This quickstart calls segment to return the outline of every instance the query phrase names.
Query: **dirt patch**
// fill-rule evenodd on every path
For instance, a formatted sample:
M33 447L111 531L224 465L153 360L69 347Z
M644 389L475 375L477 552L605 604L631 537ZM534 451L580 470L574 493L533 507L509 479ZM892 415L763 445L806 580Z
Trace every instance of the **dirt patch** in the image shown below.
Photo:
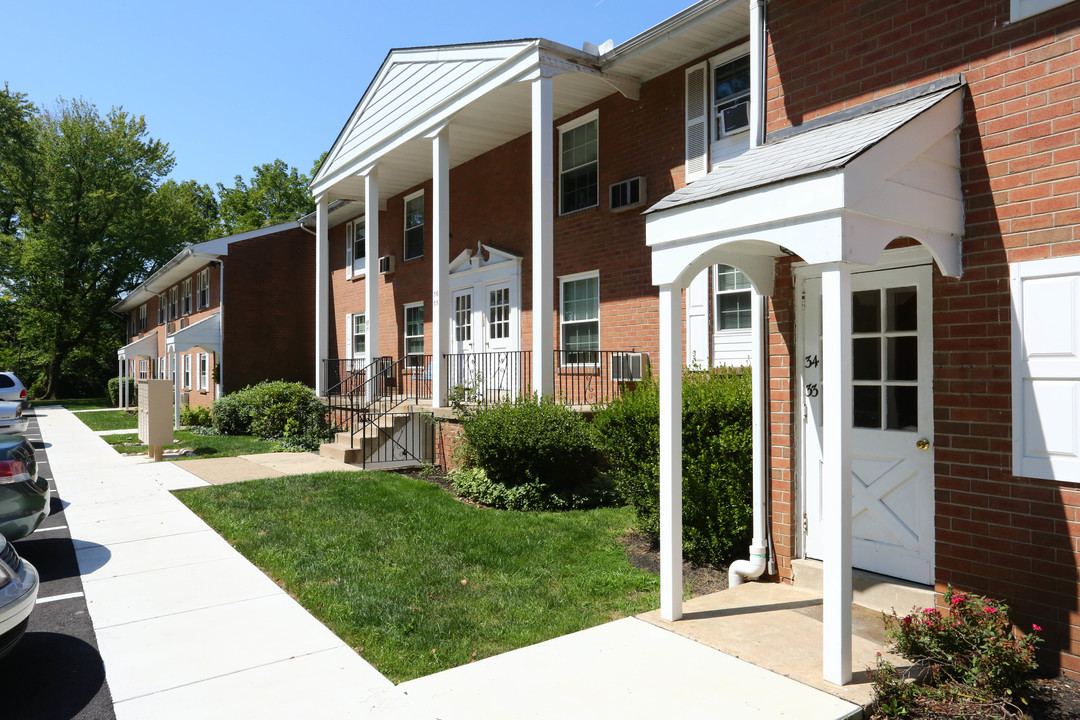
M691 598L728 589L727 568L708 565L698 565L684 561L683 570L684 583L689 583ZM658 547L653 546L648 537L634 530L619 538L630 562L636 568L658 575L660 571L660 559Z
M957 720L961 718L999 718L1003 720L1075 720L1080 717L1080 682L1062 676L1054 678L1037 680L1037 692L1022 712L1015 712L1000 706L981 708L965 702L943 702L939 700L926 700L918 707L903 716L911 720ZM886 716L879 712L871 716L871 720L885 720Z

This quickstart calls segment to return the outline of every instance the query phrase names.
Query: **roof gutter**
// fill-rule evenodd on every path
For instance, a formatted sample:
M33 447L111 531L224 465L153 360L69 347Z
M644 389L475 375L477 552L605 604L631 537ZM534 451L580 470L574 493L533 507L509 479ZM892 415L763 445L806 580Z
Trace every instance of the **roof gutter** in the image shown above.
M607 53L600 54L601 64L605 66L648 49L667 40L687 25L698 21L708 16L725 12L731 7L743 4L747 0L702 0L615 47Z

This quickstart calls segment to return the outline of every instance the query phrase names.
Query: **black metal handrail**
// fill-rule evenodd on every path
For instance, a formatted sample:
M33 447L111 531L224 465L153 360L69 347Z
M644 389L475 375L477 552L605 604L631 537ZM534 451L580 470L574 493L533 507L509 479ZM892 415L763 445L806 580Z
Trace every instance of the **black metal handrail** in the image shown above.
M324 359L323 364L326 387L325 396L348 394L357 390L375 373L377 369L393 361L387 355L370 360L364 359Z

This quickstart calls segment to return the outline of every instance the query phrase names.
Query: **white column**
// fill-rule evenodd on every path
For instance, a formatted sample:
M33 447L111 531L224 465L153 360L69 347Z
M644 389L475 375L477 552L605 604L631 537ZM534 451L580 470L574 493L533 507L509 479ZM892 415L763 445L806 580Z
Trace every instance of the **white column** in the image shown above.
M682 387L681 383L682 333L681 289L674 285L662 285L660 289L659 305L660 309L660 515L661 617L674 622L682 617L682 440Z
M554 392L554 367L553 240L553 157L554 153L553 134L553 82L551 77L542 75L532 80L532 111L531 126L532 148L532 256L533 262L532 291L533 347L533 392L551 397Z
M315 386L316 394L321 396L326 391L326 379L323 367L323 360L328 358L329 323L328 318L329 298L329 272L328 203L325 195L316 198L315 276Z
M118 402L121 409L126 408L126 382L125 375L126 355L118 360L119 367L118 396Z
M380 204L378 170L376 165L365 176L365 234L366 275L365 286L365 311L369 360L379 356L379 291L380 281L378 272L379 244L379 208Z
M174 392L174 430L180 430L180 402L182 371L180 364L179 355L174 347L172 365L175 369L175 374L173 378Z
M822 269L822 334L823 452L822 515L824 564L823 569L823 678L842 686L851 680L851 610L852 596L851 573L851 446L852 411L851 280L849 264L841 262L825 265Z
M433 182L432 205L433 227L433 247L432 336L433 340L431 372L432 376L432 407L444 407L446 400L446 384L444 374L444 355L449 352L450 324L449 264L449 127L445 125L432 135Z

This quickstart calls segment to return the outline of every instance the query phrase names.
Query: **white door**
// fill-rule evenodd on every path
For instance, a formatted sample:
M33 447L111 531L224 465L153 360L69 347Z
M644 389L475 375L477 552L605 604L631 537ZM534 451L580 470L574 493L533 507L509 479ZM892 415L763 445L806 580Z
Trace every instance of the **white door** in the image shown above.
M853 371L852 486L852 558L855 567L924 584L933 583L934 521L932 355L932 316L931 265L916 266L852 274L852 331L851 346ZM821 314L820 275L802 277L798 325L797 353L803 410L801 467L804 482L803 504L804 552L807 557L821 558L821 502L822 434L822 396L830 390L821 383L821 368L829 359L821 344Z
M520 366L516 343L517 334L515 326L514 301L511 282L489 284L485 287L486 299L486 312L483 321L485 362L484 371L487 375L485 385L489 395L488 400L492 401L516 396L520 383Z
M452 393L460 393L475 386L476 369L475 346L474 295L472 287L453 292L451 354L449 361L448 373L449 381L448 385Z

